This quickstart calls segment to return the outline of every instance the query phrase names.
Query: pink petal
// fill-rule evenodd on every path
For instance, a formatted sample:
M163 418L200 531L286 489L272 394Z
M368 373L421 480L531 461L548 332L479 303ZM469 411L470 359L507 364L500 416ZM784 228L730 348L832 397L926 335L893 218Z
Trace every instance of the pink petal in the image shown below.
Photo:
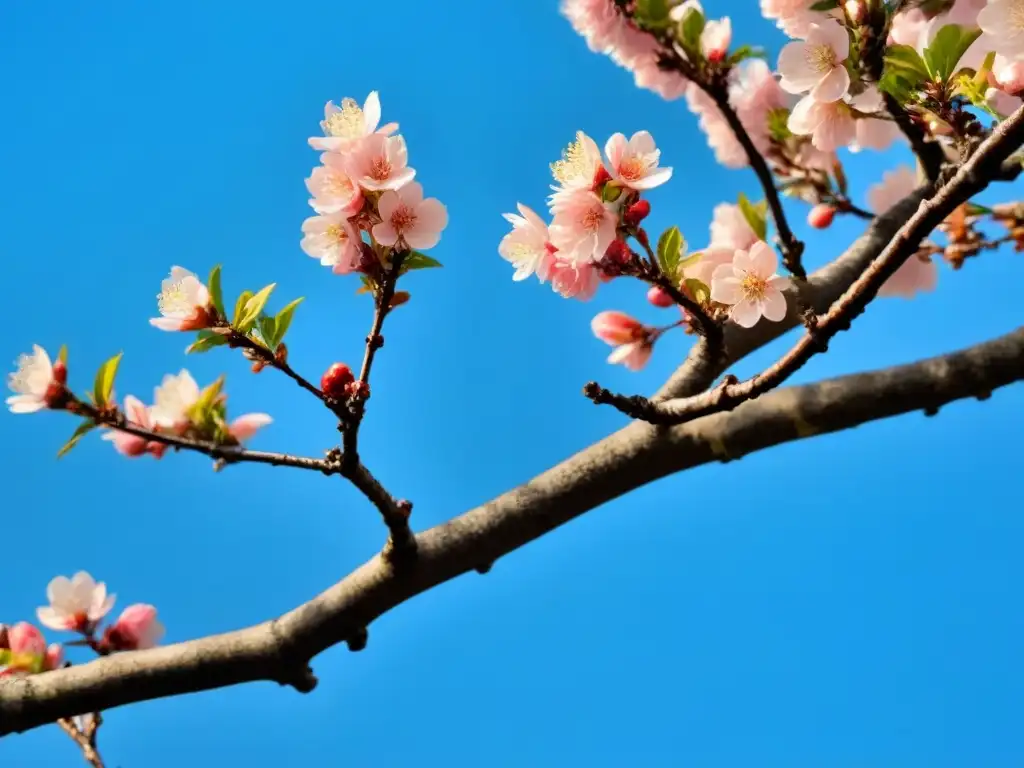
M779 291L770 287L765 293L761 308L763 315L766 319L774 322L778 322L784 319L787 313L787 304L784 295Z
M716 274L722 269L721 276L713 277L710 288L712 300L724 304L735 304L742 299L741 281L733 275L731 266L726 265L716 269Z
M268 414L260 413L254 413L242 416L237 419L230 425L229 430L232 436L240 442L244 442L249 439L261 428L272 423L272 419Z
M750 262L750 270L759 277L766 280L772 276L776 271L778 266L778 258L776 253L773 248L763 241L759 241L752 246L748 255Z
M745 328L753 327L761 317L761 309L756 302L744 298L733 306L730 312L730 318L738 325Z
M849 73L844 66L836 66L810 92L811 97L820 102L835 102L844 96L850 87L850 78Z

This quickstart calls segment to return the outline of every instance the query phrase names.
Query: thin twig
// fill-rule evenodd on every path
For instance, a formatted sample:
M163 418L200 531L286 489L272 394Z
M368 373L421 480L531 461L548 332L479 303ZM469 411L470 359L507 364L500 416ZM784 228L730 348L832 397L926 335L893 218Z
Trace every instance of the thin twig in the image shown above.
M663 289L672 299L676 304L684 308L696 323L699 333L708 338L716 351L721 346L722 334L721 326L713 320L699 303L688 296L679 289L678 285L671 277L664 274L658 265L657 259L647 239L636 238L647 253L651 265L650 269L639 273L638 277ZM639 255L633 252L634 258L641 263Z
M97 747L97 733L102 721L101 713L97 712L90 715L84 730L80 730L73 718L59 718L56 723L72 738L82 751L83 757L92 768L104 768L104 764Z

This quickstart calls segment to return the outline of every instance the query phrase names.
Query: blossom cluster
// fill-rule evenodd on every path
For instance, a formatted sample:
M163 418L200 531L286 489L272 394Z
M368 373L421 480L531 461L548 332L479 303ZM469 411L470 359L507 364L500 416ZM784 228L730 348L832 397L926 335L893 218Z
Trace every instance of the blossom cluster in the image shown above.
M49 584L46 590L48 605L36 609L39 623L51 630L73 632L82 636L84 643L101 655L123 651L139 650L154 647L163 637L165 630L153 605L133 604L124 609L118 618L98 635L101 623L114 606L116 596L108 593L105 583L96 581L84 570L71 577L57 576ZM23 621L8 627L0 623L0 677L31 674L52 670L61 666L64 656L63 647L56 643L47 645L42 632L33 624Z
M337 274L371 271L382 254L374 248L380 246L400 251L429 249L437 244L447 223L447 209L436 198L424 198L423 187L414 180L416 172L408 163L408 151L404 137L395 133L399 125L391 123L379 127L381 106L377 92L371 92L361 108L351 97L343 99L340 106L328 101L321 127L325 135L309 138L310 147L322 151L319 165L305 182L312 197L309 202L317 215L304 220L301 245L304 251ZM371 242L362 241L364 232Z

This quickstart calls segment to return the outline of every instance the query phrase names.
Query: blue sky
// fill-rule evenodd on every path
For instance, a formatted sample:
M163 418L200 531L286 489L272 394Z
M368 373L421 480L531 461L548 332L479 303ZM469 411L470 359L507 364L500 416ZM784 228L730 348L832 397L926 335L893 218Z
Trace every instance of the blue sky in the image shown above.
M653 322L667 316L645 304L639 284L606 285L591 304L565 301L534 282L515 284L495 249L517 200L542 209L551 162L579 128L602 140L614 131L652 130L676 178L653 194L652 230L678 223L693 245L704 245L714 204L758 191L752 173L716 167L686 107L634 89L628 74L588 51L550 1L426 3L253 2L87 3L70 0L59 7L18 2L6 5L0 35L4 120L0 121L0 251L6 271L0 294L8 318L0 360L12 360L33 343L71 346L71 382L84 389L101 360L124 349L118 392L147 398L162 375L187 365L203 383L226 371L232 412L269 411L277 419L253 446L317 456L338 437L322 408L271 371L256 377L230 352L185 359L185 339L148 327L160 281L173 263L204 272L221 262L228 293L279 282L277 304L304 295L289 342L294 366L314 378L334 360L357 361L369 319L369 299L355 296L356 280L333 276L299 250L299 225L308 212L303 181L317 159L307 146L326 100L380 90L386 119L400 121L419 180L448 206L451 222L434 254L446 267L407 278L414 299L389 320L362 442L365 460L395 493L415 501L414 527L427 528L508 489L620 426L623 418L580 397L582 383L595 378L612 388L649 393L676 366L686 347L682 337L667 338L640 375L609 367L587 323L600 309L625 309ZM499 562L488 576L465 575L375 622L364 653L331 650L313 663L322 685L305 698L267 683L142 704L110 712L100 741L109 766L246 765L617 766L1005 766L1021 764L1024 622L1019 606L1021 520L1010 473L1018 471L1024 390L1016 385L983 402L956 403L931 420L917 413L672 477L607 505ZM327 587L375 552L385 536L374 510L343 483L298 471L238 465L216 475L198 455L128 463L95 438L58 463L53 456L74 425L63 416L16 417L0 414L7 556L0 560L0 621L31 618L50 577L86 568L128 602L156 603L173 642L241 627L279 614ZM879 302L795 378L802 381L939 354L1007 331L1018 325L1022 257L1000 251L940 277L940 292L911 302ZM0 741L0 763L21 766L77 765L75 747L55 726ZM791 213L814 267L831 259L860 226L850 221L811 235L796 204ZM707 3L735 20L738 40L778 49L781 38L744 2ZM847 170L859 195L905 155L859 155ZM769 363L782 348L774 345L737 366L741 376ZM1005 185L984 199L1013 199Z

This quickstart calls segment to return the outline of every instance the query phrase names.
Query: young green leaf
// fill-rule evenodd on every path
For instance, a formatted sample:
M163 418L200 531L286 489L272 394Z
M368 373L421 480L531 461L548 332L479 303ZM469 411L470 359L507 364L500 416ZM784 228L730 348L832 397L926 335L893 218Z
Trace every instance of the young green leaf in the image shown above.
M409 271L430 268L435 268L442 267L441 263L429 256L418 251L412 251L405 257L399 274L404 274Z
M809 10L813 11L824 12L830 11L838 8L839 4L838 0L819 0L811 6Z
M222 391L225 380L223 375L203 390L197 400L188 410L188 415L192 423L200 427L211 422L217 401Z
M57 453L58 460L69 453L86 434L98 426L97 423L91 420L84 420L76 429L71 437Z
M738 199L738 205L740 210L751 229L760 240L766 240L767 234L767 205L766 201L762 201L758 204L754 204L741 192Z
M698 303L703 305L710 300L710 288L700 280L689 278L684 281L686 289L689 293Z
M241 332L246 332L256 323L257 319L268 301L270 295L277 284L273 283L266 286L254 295L250 297L243 307L242 312L242 316L237 328Z
M186 354L195 354L207 352L217 347L228 343L227 337L223 335L207 332L200 332L195 342L186 348Z
M272 316L262 315L258 317L257 325L259 329L259 333L268 349L273 350L276 346L275 342L276 334L276 319Z
M650 28L662 27L667 23L669 15L669 5L667 0L637 0L634 15L636 19L643 26Z
M275 338L273 341L273 349L282 342L290 326L295 310L305 298L301 297L286 305L277 315L275 319Z
M236 302L233 318L231 323L232 327L238 328L243 315L244 309L248 301L253 297L253 292L246 290L240 294Z
M99 369L95 378L93 395L95 404L101 407L109 403L113 390L114 383L117 372L123 353L123 351L103 363Z
M677 226L672 226L664 231L659 238L657 245L657 260L663 274L674 281L677 276L679 264L686 246L686 242Z
M980 28L969 29L953 24L949 24L942 27L924 53L924 61L929 74L937 81L945 82L957 71L960 60L964 54L981 34Z
M68 349L66 344L61 346L58 355L58 360L66 366L68 357Z
M697 8L690 7L685 13L679 27L682 44L685 50L697 52L701 50L700 38L705 26L705 18L703 13Z
M221 265L217 265L212 269L208 279L207 286L211 301L216 310L221 316L225 316L221 283Z

